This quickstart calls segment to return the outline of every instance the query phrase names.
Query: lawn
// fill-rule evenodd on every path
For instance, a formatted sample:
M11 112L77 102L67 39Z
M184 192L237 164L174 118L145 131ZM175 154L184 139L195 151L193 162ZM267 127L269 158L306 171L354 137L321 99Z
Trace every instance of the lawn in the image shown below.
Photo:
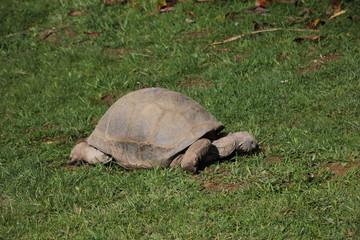
M355 0L323 1L310 0L288 1L260 1L266 8L255 8L255 1L192 1L168 2L137 0L130 1L64 0L58 1L36 0L2 0L0 6L0 111L1 115L0 146L0 239L360 239L360 121L360 7ZM88 136L110 105L126 93L147 87L163 87L186 94L202 105L231 131L249 131L258 139L261 151L251 155L237 156L230 160L216 163L194 175L179 169L126 170L115 164L70 166L68 156L73 146Z

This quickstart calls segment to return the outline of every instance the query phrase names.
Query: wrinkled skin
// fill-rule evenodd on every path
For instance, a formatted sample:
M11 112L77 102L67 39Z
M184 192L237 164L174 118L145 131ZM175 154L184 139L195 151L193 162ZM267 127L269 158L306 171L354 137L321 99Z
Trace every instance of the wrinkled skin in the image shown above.
M202 138L193 143L184 153L177 156L170 165L170 167L182 166L181 168L189 172L196 172L200 163L209 163L217 160L226 158L235 153L246 154L251 152L258 148L258 143L254 137L248 132L238 132L234 133L222 133L217 139L212 142L206 138ZM74 164L78 164L82 162L86 162L91 164L102 163L106 163L112 160L111 156L104 153L87 144L85 141L75 146L70 155L71 162Z

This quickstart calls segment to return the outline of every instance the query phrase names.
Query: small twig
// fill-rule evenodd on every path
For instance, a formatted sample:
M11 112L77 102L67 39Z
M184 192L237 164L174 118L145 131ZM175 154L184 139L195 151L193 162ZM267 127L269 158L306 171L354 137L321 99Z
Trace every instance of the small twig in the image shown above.
M28 29L30 30L26 30L18 32L3 36L0 36L0 40L1 39L12 37L23 33L35 32L35 30L34 30ZM46 39L48 37L52 34L53 34L55 29L56 29L55 27L51 27L51 28L44 29L37 31L40 32L47 31L47 32L42 38L42 39Z
M293 29L277 28L273 28L271 29L267 29L250 32L244 33L230 38L225 40L212 43L209 46L222 44L225 43L233 41L243 37L247 35L252 35L265 32L280 31L289 31L306 32L319 32L319 30L305 29Z
M1 36L0 39L8 38L14 36L18 35L19 34L30 32L33 30L24 30L26 31L22 31L15 33L10 34L3 36Z

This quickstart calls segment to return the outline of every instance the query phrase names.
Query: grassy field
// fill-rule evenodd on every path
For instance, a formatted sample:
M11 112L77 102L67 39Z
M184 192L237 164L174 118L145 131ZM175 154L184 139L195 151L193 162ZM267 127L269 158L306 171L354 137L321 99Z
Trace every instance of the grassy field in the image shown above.
M253 1L222 1L204 2L182 1L173 6L173 11L158 13L157 1L134 0L123 5L93 0L64 0L58 1L36 0L0 0L0 112L2 116L0 134L0 239L360 239L360 160L359 156L360 136L360 6L353 0L335 2L302 0L295 3L280 2L265 5L269 12L245 11L256 6ZM102 115L114 101L130 91L155 86L182 92L201 104L231 131L249 131L259 140L262 151L254 155L237 157L229 161L216 163L195 175L176 169L162 169L127 171L117 166L69 166L67 157L75 143L88 136ZM245 33L243 37L227 42L222 41ZM248 33L271 28L270 32Z

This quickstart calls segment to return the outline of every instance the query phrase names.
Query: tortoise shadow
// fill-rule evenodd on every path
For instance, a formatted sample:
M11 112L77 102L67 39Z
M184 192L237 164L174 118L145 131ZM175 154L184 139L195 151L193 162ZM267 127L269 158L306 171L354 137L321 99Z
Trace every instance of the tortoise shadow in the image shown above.
M202 171L206 170L204 169L214 164L217 164L226 161L230 162L234 162L236 161L235 157L238 156L238 157L247 156L252 156L257 155L264 152L264 150L263 150L258 146L257 148L252 151L248 153L240 152L235 152L228 156L228 157L221 159L217 158L209 161L204 161L200 162L197 169L197 173L201 171Z

